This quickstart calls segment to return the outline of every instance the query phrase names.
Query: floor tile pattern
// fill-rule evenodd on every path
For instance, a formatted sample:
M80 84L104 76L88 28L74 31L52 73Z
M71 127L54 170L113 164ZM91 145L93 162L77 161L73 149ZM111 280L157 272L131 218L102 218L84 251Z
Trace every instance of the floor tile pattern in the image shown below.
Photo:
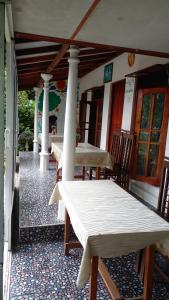
M89 287L88 283L82 290L78 290L76 286L76 281L82 254L82 249L71 250L69 257L64 257L63 252L63 242L55 241L42 242L38 242L23 244L18 244L12 260L11 273L10 300L29 299L59 299L57 300L68 299L74 300L77 299L88 299ZM135 266L136 254L130 254L130 255L117 258L107 259L103 259L108 268L110 273L116 282L123 297L128 297L137 296L142 294L142 286L135 271ZM165 300L169 299L169 285L161 279L157 273L154 273L154 277L153 300ZM100 277L99 276L98 285L98 291L97 300L109 300L111 299Z
M19 239L20 243L39 242L43 242L43 241L47 242L54 241L63 241L64 229L64 225L62 224L58 224L56 225L44 226L32 227L28 227L20 228L20 232Z
M55 185L56 169L56 164L52 162L49 165L49 169L45 172L41 172L39 169L39 154L35 154L32 152L20 152L20 227L25 227L45 225L54 225L60 223L56 218L57 214L57 204L50 206L48 204L51 194Z
M49 170L42 174L39 170L39 156L32 153L21 153L20 158L20 228L20 242L16 243L15 251L12 256L10 294L10 300L44 300L48 299L67 300L88 300L89 287L88 283L82 290L78 290L76 286L76 281L82 254L82 249L71 250L69 257L64 257L63 252L63 225L58 223L56 219L57 209L57 205L49 207L48 202L50 195L55 184L55 164L51 165ZM128 297L137 296L142 294L142 286L135 271L136 254L132 254L119 258L103 259L111 275L118 286L123 297ZM154 272L153 300L169 300L169 285L160 277L158 273ZM111 299L100 277L98 280L98 291L97 300L109 300ZM162 259L160 255L156 255L156 259L163 268L168 272L169 270L169 265Z

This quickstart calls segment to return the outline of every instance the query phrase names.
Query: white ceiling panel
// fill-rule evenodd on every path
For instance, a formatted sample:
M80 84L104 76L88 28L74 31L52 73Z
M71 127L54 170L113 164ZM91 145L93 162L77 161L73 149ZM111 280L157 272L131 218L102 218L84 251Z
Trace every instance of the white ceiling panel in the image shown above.
M93 1L91 0L13 0L12 5L14 24L14 31L26 33L30 33L35 34L56 37L69 38L80 22L86 12Z
M150 50L162 52L169 52L169 37L168 33L169 23L169 0L101 0L86 22L76 38L78 40L103 44L139 49L146 50ZM13 0L12 5L14 21L14 31L64 38L69 38L76 28L92 3L92 0Z
M165 52L169 52L169 0L126 0L102 0L85 25L81 30L76 39L86 41L112 45L132 48L150 50Z

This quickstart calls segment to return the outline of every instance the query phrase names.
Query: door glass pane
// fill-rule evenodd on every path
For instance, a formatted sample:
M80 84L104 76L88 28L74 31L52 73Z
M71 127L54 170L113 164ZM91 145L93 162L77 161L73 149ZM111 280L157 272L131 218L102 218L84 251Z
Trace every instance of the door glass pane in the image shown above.
M146 160L147 147L147 144L139 144L138 148L137 163L137 175L142 176L146 175L145 174Z
M163 94L155 94L154 101L154 109L153 116L152 129L160 129L162 124L163 115L164 105L164 99L165 95Z
M139 137L139 141L148 141L149 137L149 133L147 132L142 132L144 131L140 132Z
M154 144L152 145L150 145L149 151L148 166L147 176L155 177L156 176L157 162L158 158L159 146Z
M160 140L160 132L152 132L151 135L151 142L159 142Z
M142 109L141 124L141 129L148 129L149 127L150 112L151 106L151 95L144 95L142 105Z

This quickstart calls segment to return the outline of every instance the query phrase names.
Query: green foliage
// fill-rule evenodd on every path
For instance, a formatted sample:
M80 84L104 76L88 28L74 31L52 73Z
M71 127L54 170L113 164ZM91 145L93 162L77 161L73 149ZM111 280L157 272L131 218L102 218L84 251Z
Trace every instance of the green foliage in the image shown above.
M34 118L34 101L31 99L35 98L33 97L34 95L32 91L19 91L18 94L18 107L19 127L19 132L18 147L20 151L23 151L25 148L25 144L28 140L29 148L32 149L33 139Z
M25 145L27 141L28 143L29 149L32 149L33 141L33 132L27 127L19 136L18 143L20 152L21 150L22 152L25 148Z
M22 132L19 136L19 137L18 141L21 142L26 143L27 142L31 142L33 139L33 132L30 132L32 131L28 128L26 128L25 131Z
M32 131L33 131L34 123L34 101L30 99L29 98L29 93L26 91L22 91L18 92L18 107L19 125L19 133L22 133L27 128L28 128Z

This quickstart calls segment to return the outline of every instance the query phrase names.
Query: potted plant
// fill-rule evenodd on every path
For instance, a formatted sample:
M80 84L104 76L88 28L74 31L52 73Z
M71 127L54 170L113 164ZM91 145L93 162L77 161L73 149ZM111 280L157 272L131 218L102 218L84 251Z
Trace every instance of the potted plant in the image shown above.
M24 147L24 150L29 151L29 147L31 143L32 145L33 138L33 134L29 128L27 127L19 136L18 142L19 140L19 145L21 146L20 149L23 149Z

